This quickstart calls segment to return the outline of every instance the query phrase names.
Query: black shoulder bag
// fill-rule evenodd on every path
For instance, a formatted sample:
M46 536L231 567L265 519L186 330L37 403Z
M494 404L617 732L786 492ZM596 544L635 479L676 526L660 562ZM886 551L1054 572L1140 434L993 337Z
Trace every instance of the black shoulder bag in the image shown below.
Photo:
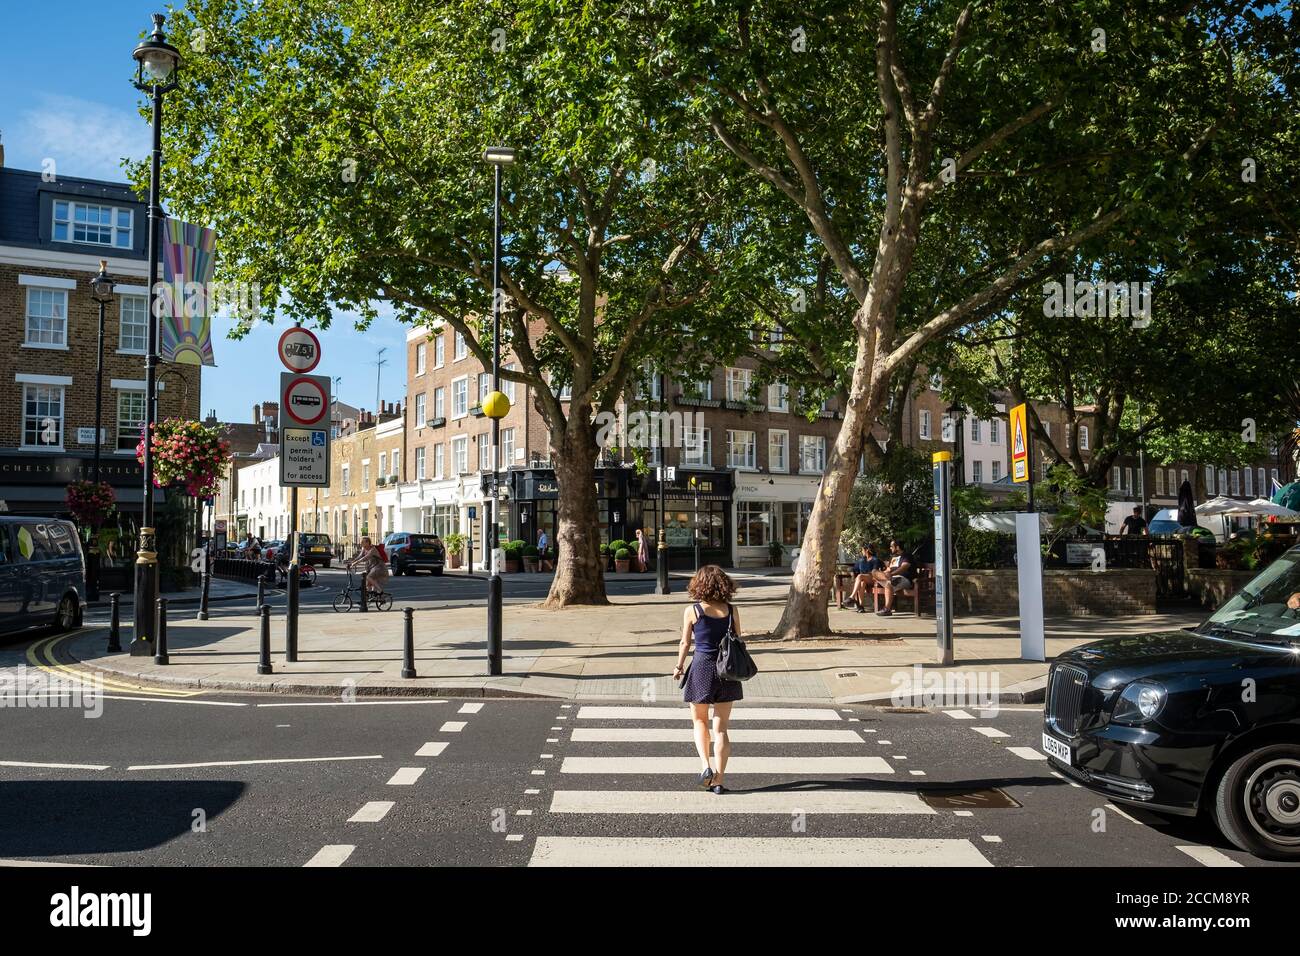
M719 644L716 665L716 671L719 678L731 681L747 681L758 673L758 668L746 648L744 641L736 635L732 624L733 614L729 605L728 629Z

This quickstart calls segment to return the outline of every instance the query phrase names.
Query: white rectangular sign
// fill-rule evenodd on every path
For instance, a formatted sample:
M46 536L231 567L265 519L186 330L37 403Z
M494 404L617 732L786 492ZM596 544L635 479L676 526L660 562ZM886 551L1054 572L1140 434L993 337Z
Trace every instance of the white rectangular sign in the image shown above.
M78 427L77 432L77 440L79 444L89 444L93 445L95 440L95 429L92 427ZM102 427L99 432L100 436L99 444L102 445L106 444L107 430Z
M287 487L328 487L330 474L330 443L328 429L285 427L280 432L280 485Z
M1045 661L1042 561L1039 514L1019 512L1016 517L1017 559L1021 646L1021 659L1032 661Z

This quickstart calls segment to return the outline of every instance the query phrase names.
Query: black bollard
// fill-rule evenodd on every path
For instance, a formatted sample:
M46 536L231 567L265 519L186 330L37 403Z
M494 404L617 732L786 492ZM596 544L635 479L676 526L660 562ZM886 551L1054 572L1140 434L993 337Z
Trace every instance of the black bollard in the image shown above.
M361 580L360 589L361 602L360 609L361 612L368 612L368 602L369 596L368 583L364 575Z
M197 619L205 621L209 619L209 597L212 562L208 556L208 548L204 547L204 561L201 585L201 600Z
M495 573L489 579L488 616L488 641L489 675L498 676L502 674L502 577Z
M286 662L297 662L299 597L299 565L295 562L289 565L287 572L286 648Z
M256 607L261 608L265 603L265 590L266 582L265 575L263 574L257 577Z
M121 652L120 635L120 593L115 592L110 595L110 630L107 648L107 652Z
M262 604L259 609L260 619L260 655L257 670L258 675L265 675L273 673L271 661L270 638L270 605Z
M403 664L401 675L402 679L409 679L417 677L414 661L413 614L413 607L405 607L404 612L404 639Z
M167 644L167 609L168 599L159 596L156 605L155 629L156 633L155 656L155 663L159 665L169 664L169 660Z

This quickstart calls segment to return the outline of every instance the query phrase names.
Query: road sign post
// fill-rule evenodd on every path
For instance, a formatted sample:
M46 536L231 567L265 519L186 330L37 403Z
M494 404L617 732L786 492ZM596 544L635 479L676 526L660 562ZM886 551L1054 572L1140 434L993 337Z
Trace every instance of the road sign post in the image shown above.
M952 453L944 451L932 454L934 531L935 545L935 578L936 662L942 666L952 665L954 659L952 621L952 537L950 500Z
M1033 505L1032 444L1027 423L1027 404L1012 407L1009 413L1012 456L1012 482L1028 484L1027 512L1016 514L1016 543L1021 642L1021 659L1044 662L1045 656L1042 579L1041 526Z
M331 384L329 377L305 374L320 361L320 346L314 335L300 326L286 331L279 340L279 352L282 363L291 370L281 374L280 393L280 486L290 488L289 562L287 570L286 661L297 661L300 553L298 521L298 489L302 487L328 488L330 473L330 435L328 418ZM361 610L365 611L365 591L363 586Z

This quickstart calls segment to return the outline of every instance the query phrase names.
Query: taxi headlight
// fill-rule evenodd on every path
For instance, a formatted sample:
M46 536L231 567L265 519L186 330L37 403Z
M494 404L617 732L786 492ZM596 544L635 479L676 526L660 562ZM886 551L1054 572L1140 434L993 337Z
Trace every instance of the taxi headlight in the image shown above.
M1138 723L1156 718L1162 711L1168 696L1168 691L1163 685L1150 681L1135 681L1125 688L1114 709L1112 720L1123 723Z

